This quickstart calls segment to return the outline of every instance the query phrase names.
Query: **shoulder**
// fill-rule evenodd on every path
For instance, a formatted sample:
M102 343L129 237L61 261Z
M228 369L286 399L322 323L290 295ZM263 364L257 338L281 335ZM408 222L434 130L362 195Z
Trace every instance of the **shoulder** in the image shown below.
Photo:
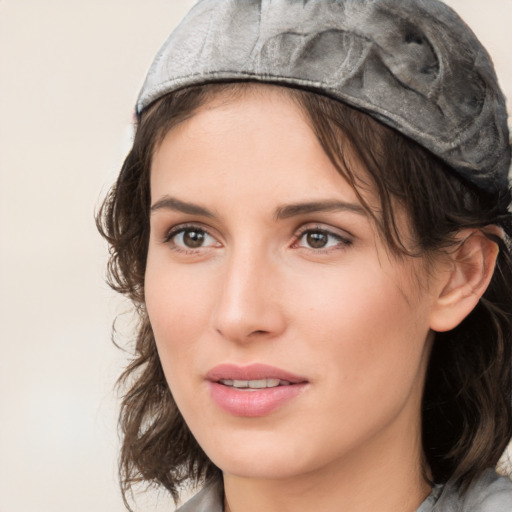
M512 481L506 477L498 476L494 470L487 470L477 482L469 490L464 500L467 504L463 511L467 510L477 512L512 512Z
M221 480L209 484L204 487L195 495L175 512L223 512L223 489Z
M458 491L449 484L447 484L440 494L438 499L431 512L512 512L512 482L509 478L500 476L493 470L489 469L482 474L481 477L471 484L466 493L460 495Z

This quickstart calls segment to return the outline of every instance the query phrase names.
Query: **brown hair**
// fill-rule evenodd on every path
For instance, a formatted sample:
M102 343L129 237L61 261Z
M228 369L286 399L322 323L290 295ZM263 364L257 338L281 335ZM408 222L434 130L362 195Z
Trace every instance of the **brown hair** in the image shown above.
M124 163L118 179L105 200L97 216L98 229L111 246L107 278L114 289L130 298L136 309L139 321L132 361L119 380L127 389L123 397L119 422L122 434L120 473L124 499L134 483L162 484L176 500L179 486L188 480L196 482L216 478L220 473L199 446L183 420L165 380L144 302L144 276L149 235L150 171L153 153L169 130L190 116L213 95L240 94L248 85L239 83L195 86L165 96L147 109L140 119L133 146ZM510 234L509 193L490 197L457 178L445 164L419 145L361 112L341 103L310 91L290 89L289 94L306 113L325 151L362 200L391 249L397 254L408 253L401 241L394 214L397 203L408 213L419 255L431 255L453 247L455 233L465 228L482 228L491 224L502 225ZM422 409L424 454L434 482L443 483L450 479L464 488L485 469L496 465L512 434L512 262L509 249L501 239L495 238L500 250L494 276L484 296L469 316L456 328L449 332L436 334L427 376ZM352 173L342 155L348 143L368 170L369 183ZM380 211L372 211L360 195L361 187L371 187L380 197Z

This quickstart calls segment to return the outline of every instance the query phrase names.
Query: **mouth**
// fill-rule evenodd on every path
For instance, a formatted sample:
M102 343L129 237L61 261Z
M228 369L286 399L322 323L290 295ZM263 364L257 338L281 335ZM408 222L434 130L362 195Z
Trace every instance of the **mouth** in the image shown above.
M228 387L232 387L241 390L251 391L253 390L275 388L281 386L289 386L293 384L288 381L284 380L269 378L264 379L252 380L242 380L220 379L218 383Z
M210 393L213 402L225 412L235 416L250 417L265 416L280 408L304 391L309 383L307 379L276 367L260 364L254 364L247 366L240 366L229 364L225 364L214 367L207 375L207 381L209 381Z

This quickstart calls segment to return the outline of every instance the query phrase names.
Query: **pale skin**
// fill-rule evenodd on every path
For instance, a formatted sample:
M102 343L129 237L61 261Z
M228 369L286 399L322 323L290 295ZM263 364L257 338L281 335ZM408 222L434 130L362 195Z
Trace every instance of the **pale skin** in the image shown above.
M497 253L497 246L476 230L459 233L464 245L431 263L428 273L423 259L393 256L354 193L324 153L304 114L280 88L256 85L237 97L216 98L169 132L154 154L151 173L151 227L145 287L147 308L167 381L182 415L204 451L223 472L227 510L234 512L338 511L359 512L413 512L430 492L421 446L421 398L434 331L452 330L474 307L490 281ZM244 418L224 411L212 400L206 375L213 366L225 363L240 365L265 363L304 377L307 383L299 394L269 414ZM396 213L406 236L409 229L404 213Z

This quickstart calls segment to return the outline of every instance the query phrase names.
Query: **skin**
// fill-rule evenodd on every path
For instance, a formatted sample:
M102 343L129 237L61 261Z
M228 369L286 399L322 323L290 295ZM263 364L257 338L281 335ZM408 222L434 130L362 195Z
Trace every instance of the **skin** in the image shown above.
M361 209L357 197L324 153L303 113L279 87L261 86L232 98L214 98L187 120L169 132L154 154L151 175L152 215L145 288L147 308L166 378L180 411L204 451L223 472L227 509L232 512L273 511L414 511L431 490L424 478L420 423L420 406L434 323L439 331L456 325L461 294L474 300L474 289L461 292L471 272L455 272L454 261L437 263L427 270L421 258L398 258L390 253L369 217ZM221 410L211 397L206 373L221 362L243 365L258 362L272 365L306 378L308 383L300 394L271 413L260 417L238 417ZM288 206L313 202L343 202L345 208L295 213ZM405 215L397 213L406 235L408 229ZM203 238L195 248L192 234L199 232ZM360 164L352 158L354 171L365 173ZM311 247L315 239L326 246ZM454 274L460 279L451 285Z

